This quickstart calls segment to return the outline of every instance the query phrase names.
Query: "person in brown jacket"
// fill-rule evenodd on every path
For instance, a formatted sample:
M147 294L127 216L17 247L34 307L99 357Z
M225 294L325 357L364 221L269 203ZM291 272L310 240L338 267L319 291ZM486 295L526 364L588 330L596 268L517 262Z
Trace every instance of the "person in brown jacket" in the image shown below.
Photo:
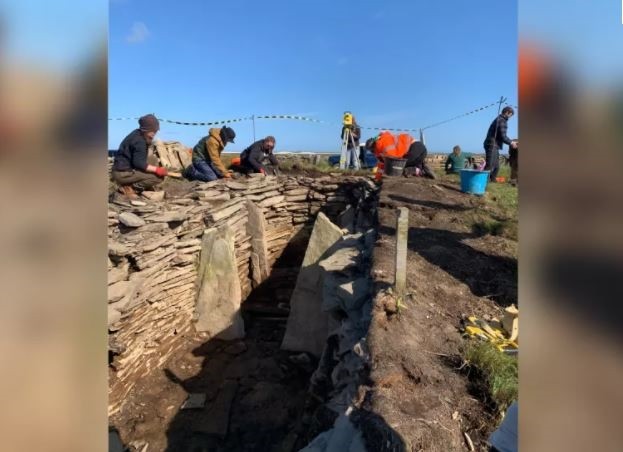
M231 173L227 171L220 157L225 147L229 142L234 143L235 133L232 128L225 126L221 128L211 128L208 135L202 138L194 147L192 153L192 164L185 169L185 177L191 180L197 180L207 182L215 180L219 178L231 178Z

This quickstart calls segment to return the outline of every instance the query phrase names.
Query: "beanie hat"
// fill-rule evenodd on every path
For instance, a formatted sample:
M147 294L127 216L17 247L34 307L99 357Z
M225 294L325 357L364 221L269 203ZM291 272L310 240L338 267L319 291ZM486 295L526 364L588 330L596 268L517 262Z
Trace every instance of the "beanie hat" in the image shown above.
M236 135L233 129L229 127L225 126L221 129L220 134L221 138L224 143L225 143L229 142L234 143L234 139Z
M160 128L158 119L152 114L148 114L139 118L139 127L142 132L157 132Z

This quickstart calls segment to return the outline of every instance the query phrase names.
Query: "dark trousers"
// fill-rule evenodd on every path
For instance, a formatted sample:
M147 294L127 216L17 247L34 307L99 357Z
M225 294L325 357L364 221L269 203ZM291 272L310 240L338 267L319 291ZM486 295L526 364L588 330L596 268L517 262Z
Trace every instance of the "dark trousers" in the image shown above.
M410 146L408 151L404 158L408 159L404 167L417 167L422 169L424 163L427 155L427 150L425 146L420 142L413 142Z
M490 148L485 148L486 165L484 169L490 171L489 181L495 181L499 170L499 149L496 147L492 147Z
M191 180L196 180L204 182L208 182L216 180L219 178L219 172L213 167L211 163L201 160L197 160L199 161L194 161L191 165L186 168L185 173L185 177Z
M135 169L131 169L126 171L117 171L113 170L111 176L114 181L121 186L131 186L140 191L147 189L153 188L154 186L163 182L163 178L158 177L155 173L149 173ZM148 165L158 166L158 159L152 155L147 158Z
M511 168L511 172L510 179L513 180L518 180L518 149L511 149L509 152L509 163Z

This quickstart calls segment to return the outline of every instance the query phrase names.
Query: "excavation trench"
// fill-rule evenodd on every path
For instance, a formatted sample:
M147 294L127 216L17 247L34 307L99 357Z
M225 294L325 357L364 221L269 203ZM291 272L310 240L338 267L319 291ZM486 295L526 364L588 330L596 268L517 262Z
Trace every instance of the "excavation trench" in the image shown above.
M301 449L331 425L356 399L359 385L366 374L368 356L365 338L369 324L372 298L369 283L370 256L375 237L377 187L367 179L290 177L202 185L156 204L156 209L113 203L109 214L112 272L127 269L127 276L121 282L133 283L130 294L108 306L125 303L116 322L110 323L110 422L130 450L144 450L193 451L291 451ZM201 240L205 230L227 231L234 247L233 264L237 268L241 302L236 314L244 324L244 336L222 341L223 331L197 331L197 305L206 268L200 253L206 253L206 240ZM151 257L159 248L133 251L132 242L158 236L165 249ZM125 227L119 216L129 211L145 219L146 224L137 228ZM148 282L161 286L168 296L158 300ZM264 252L268 268L264 275L257 254ZM261 211L261 242L254 216Z

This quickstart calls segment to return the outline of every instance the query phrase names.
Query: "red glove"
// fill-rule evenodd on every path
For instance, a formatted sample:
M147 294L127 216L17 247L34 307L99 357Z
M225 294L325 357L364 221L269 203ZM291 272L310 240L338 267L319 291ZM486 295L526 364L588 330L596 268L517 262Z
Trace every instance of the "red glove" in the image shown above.
M155 173L156 175L160 177L164 177L168 175L168 170L164 167L157 167Z
M265 170L264 168L260 168L260 173L265 175Z

